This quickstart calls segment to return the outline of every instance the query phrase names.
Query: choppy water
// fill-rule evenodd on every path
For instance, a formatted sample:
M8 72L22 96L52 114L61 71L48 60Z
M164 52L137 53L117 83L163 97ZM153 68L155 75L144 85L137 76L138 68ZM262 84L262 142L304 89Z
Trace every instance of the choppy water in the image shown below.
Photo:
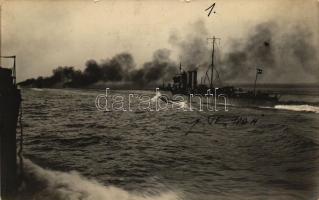
M20 199L112 200L138 200L142 199L169 200L181 199L185 200L240 199L318 199L319 163L319 114L316 105L285 104L272 108L256 108L230 107L228 112L223 111L215 112L187 112L174 110L155 112L142 111L124 112L99 112L95 106L95 97L104 91L60 90L47 89L39 90L26 89L22 91L23 100L24 148L26 184L20 195ZM234 116L240 116L250 121L255 119L256 123L235 124L227 122ZM226 124L213 123L209 116L218 115ZM154 96L154 91L133 91L134 93ZM113 93L127 95L129 91L118 91ZM132 102L135 107L137 102Z

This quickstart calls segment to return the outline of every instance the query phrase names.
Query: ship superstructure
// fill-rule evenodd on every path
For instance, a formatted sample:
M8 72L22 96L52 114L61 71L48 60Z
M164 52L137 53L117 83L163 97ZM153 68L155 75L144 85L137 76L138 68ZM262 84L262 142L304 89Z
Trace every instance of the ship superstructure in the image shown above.
M215 50L215 42L220 38L213 37L207 39L212 42L212 53L211 64L207 69L199 84L198 83L197 76L198 74L197 69L186 71L182 70L182 64L180 64L180 72L173 77L172 83L165 85L163 82L162 90L169 91L173 94L180 94L187 95L191 94L198 95L205 95L214 91L218 88L218 93L226 96L231 104L246 104L255 105L257 104L272 105L278 102L279 98L278 94L259 91L256 89L258 76L262 74L263 70L260 68L256 68L256 75L253 90L246 90L234 86L222 84L221 78L217 69L214 62Z

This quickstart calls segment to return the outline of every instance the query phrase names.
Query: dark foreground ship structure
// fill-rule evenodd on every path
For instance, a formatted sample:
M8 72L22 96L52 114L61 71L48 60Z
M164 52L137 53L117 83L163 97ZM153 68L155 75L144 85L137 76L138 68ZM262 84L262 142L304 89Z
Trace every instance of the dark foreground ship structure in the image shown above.
M16 83L15 66L15 56L0 56L2 58L8 58L13 59L13 69L3 68L0 65L0 155L1 169L0 167L1 175L1 198L4 200L10 199L14 199L13 197L16 193L19 182L19 173L17 159L18 155L22 154L17 152L16 135L16 131L21 99L20 91L17 87ZM21 161L22 157L20 156L20 168L21 166ZM19 151L21 150L21 145Z
M234 105L247 105L254 106L258 105L267 106L272 106L279 102L279 95L275 93L264 92L256 90L257 79L259 74L262 74L262 69L256 68L256 76L253 90L245 90L241 88L237 88L233 86L225 86L221 84L221 80L218 72L214 64L214 58L215 42L218 38L213 37L208 39L212 40L213 49L212 50L212 62L206 71L205 76L201 78L200 84L198 84L197 77L197 70L188 71L186 72L182 70L182 66L180 64L180 73L175 75L173 78L173 82L166 85L163 82L163 86L159 88L164 91L169 91L173 94L187 95L191 94L204 96L205 94L209 93L213 94L215 90L218 90L218 94L222 94L226 96L228 100L227 104ZM217 78L214 78L214 72ZM217 79L219 83L216 88L217 83Z

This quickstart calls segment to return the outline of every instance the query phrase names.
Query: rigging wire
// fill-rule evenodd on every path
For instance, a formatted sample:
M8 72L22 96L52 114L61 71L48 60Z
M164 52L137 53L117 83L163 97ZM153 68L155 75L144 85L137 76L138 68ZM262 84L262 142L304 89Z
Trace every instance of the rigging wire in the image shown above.
M215 67L215 70L217 74L217 78L218 78L220 84L223 85L223 84L220 77L219 72L217 69L216 65ZM216 44L217 50L220 50L219 46L217 45ZM220 40L218 41L219 43L220 46Z

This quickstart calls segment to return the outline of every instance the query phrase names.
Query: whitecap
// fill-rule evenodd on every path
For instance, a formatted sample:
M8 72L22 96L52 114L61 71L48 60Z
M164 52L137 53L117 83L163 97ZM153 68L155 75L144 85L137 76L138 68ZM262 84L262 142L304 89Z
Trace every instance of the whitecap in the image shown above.
M310 112L319 113L319 107L315 106L307 105L277 105L273 108L277 109L286 110L306 112Z
M29 159L24 159L25 175L30 179L34 185L34 182L39 185L40 190L33 194L33 199L54 200L123 200L180 200L181 198L174 192L165 192L160 194L156 196L152 196L144 194L134 194L117 187L113 186L106 186L93 179L89 179L81 175L77 171L68 172L52 171L54 170L45 169L33 163Z

